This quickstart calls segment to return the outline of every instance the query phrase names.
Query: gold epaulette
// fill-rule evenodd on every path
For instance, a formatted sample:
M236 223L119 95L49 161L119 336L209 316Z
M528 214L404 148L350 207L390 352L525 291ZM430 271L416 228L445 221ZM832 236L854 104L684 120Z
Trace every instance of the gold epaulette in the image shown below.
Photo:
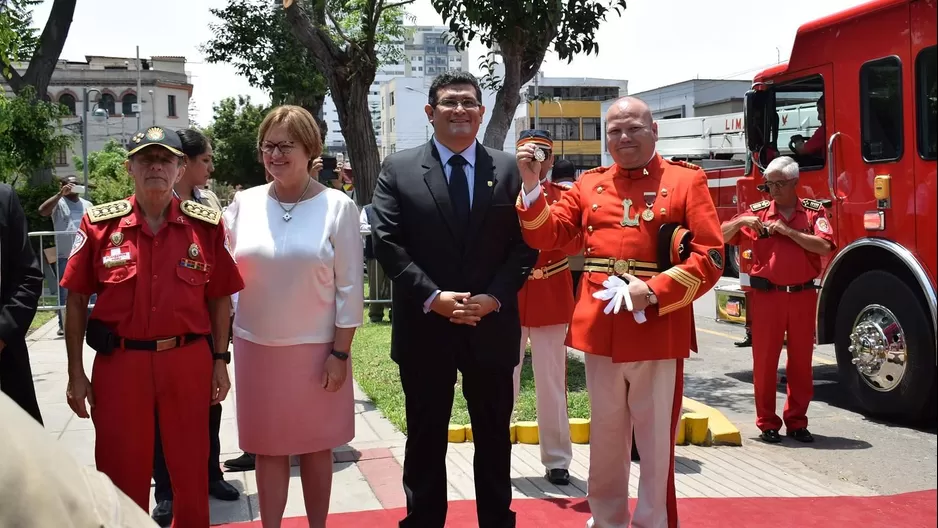
M111 219L125 216L131 212L132 206L128 200L124 199L90 207L87 211L88 218L91 223L95 223Z
M588 174L605 172L611 168L611 166L600 166L583 172L580 176L581 177Z
M186 215L213 225L218 225L221 219L221 212L211 207L203 205L197 202L190 200L186 200L180 204L181 211Z
M815 211L820 211L822 208L822 203L819 201L805 198L801 200L802 205L807 209Z
M667 159L668 163L675 165L681 166L689 169L696 170L701 170L701 167L685 161L681 160L675 160Z
M767 200L763 200L750 206L750 210L754 212L762 210L768 208L771 204L771 202Z
M549 182L550 185L564 191L568 190L573 187L568 187L564 186L552 181Z

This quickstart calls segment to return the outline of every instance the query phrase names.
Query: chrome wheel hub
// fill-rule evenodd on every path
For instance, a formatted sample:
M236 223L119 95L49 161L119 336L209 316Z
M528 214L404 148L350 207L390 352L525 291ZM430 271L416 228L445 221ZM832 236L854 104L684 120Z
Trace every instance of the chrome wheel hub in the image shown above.
M908 361L908 356L904 332L895 315L886 307L879 305L869 305L861 311L854 323L850 339L849 350L853 357L852 361L864 382L876 391L888 392L896 388L904 376Z

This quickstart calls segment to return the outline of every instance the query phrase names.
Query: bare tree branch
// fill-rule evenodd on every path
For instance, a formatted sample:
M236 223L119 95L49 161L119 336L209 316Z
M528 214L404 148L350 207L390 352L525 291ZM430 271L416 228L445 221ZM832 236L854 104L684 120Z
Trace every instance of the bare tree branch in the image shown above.
M401 7L405 5L413 3L416 0L404 0L402 1L396 2L383 6L378 14L378 16L385 11L396 8Z
M336 30L340 38L354 48L358 48L357 43L355 42L346 35L338 21L334 17L331 10L327 10L326 13L333 26Z

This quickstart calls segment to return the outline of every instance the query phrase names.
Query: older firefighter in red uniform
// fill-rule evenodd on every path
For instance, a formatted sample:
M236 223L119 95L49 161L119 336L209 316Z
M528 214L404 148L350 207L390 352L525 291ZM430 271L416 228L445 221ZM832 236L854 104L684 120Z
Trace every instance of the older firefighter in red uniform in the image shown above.
M616 164L586 172L556 204L548 204L538 184L539 165L532 146L519 148L517 157L524 184L517 203L525 241L534 248L559 248L582 236L585 244L584 274L566 344L586 353L586 370L592 417L588 499L592 516L586 526L605 528L640 526L644 528L674 528L678 524L674 480L674 440L681 411L684 359L689 356L693 326L691 303L716 284L723 266L723 244L717 214L708 189L706 175L698 168L665 160L656 153L657 128L646 103L629 96L616 101L606 114L607 147ZM628 499L632 425L642 462L638 501L634 516L630 515ZM676 264L662 270L661 254ZM673 258L672 249L684 253L681 258ZM672 238L686 242L671 245Z
M821 257L830 253L836 246L833 230L823 206L818 201L798 198L795 188L799 177L799 167L791 157L780 157L773 160L763 172L772 199L753 204L749 211L723 224L724 239L731 244L738 244L743 236L753 240L749 298L752 312L753 370L757 423L764 441L775 444L781 441L780 430L784 422L787 435L801 442L810 442L814 440L808 429L807 410L813 395L812 361L815 335L817 294L814 282L821 270ZM776 392L778 363L787 332L787 398L782 420L776 415Z
M69 367L67 402L79 417L88 418L87 398L96 433L95 466L145 511L148 507L154 448L155 414L159 416L163 448L174 492L175 527L207 527L209 523L208 482L207 471L209 406L224 399L230 387L228 372L229 297L244 285L226 246L226 235L220 212L192 201L178 201L172 190L184 170L180 138L175 132L153 127L134 136L126 165L135 182L135 194L128 199L91 207L81 222L61 284L71 292L66 305L66 343ZM82 363L82 336L96 353L90 383ZM89 296L95 292L99 296L90 318L86 320ZM210 350L207 335L213 335L215 350Z
M582 246L579 235L566 248L541 251L534 268L519 293L519 308L522 330L520 349L522 361L529 338L531 344L536 396L537 418L541 459L546 469L546 479L554 484L563 485L569 484L569 468L572 458L572 448L567 410L566 385L566 352L565 335L572 316L574 304L572 277L567 256L577 254ZM554 161L552 141L549 132L542 130L526 130L521 133L517 146L532 145L541 151L544 158L539 171L540 184L547 203L556 203L568 188L550 181L546 177ZM523 360L514 370L514 396L517 403Z

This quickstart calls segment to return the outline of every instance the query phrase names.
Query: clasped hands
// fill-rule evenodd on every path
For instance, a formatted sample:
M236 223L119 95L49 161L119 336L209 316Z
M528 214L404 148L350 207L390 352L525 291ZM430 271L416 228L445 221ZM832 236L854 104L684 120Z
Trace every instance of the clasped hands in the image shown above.
M593 297L600 300L608 300L609 302L604 309L604 313L608 315L611 311L614 315L619 313L624 303L627 311L631 311L636 322L640 324L646 321L644 310L648 304L649 288L645 282L629 274L623 274L624 279L611 274L602 284L606 289L593 293Z
M431 304L431 310L448 319L453 323L474 326L485 316L498 308L498 304L494 297L487 294L472 295L467 292L456 292L444 291L437 295Z
M764 223L757 217L752 216L742 217L740 224L741 227L747 227L757 232L758 233L764 231L770 235L779 234L787 237L792 231L792 230L783 220L779 219Z

